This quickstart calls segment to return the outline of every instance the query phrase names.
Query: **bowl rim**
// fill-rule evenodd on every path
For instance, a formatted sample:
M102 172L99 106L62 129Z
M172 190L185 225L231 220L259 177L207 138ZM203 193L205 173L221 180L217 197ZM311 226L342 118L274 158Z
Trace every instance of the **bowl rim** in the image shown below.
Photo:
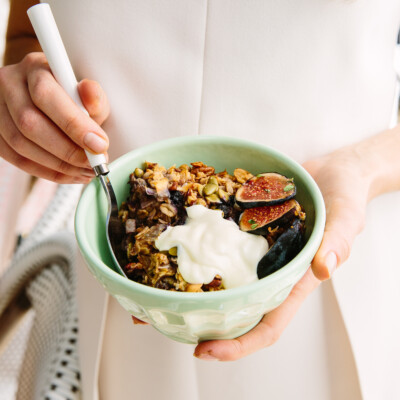
M297 256L282 268L267 277L245 285L221 291L198 293L168 291L144 285L128 279L116 272L97 257L88 242L85 234L84 211L87 207L93 206L90 199L97 196L100 192L100 183L95 179L85 187L77 205L74 222L75 226L75 233L80 250L102 274L108 280L118 285L123 289L147 296L153 296L167 300L194 300L198 301L221 300L246 294L250 292L256 292L263 287L283 281L294 272L298 264L312 259L319 247L323 237L326 215L324 201L318 186L309 173L296 161L275 148L246 139L242 139L226 136L216 136L203 135L199 136L186 136L171 138L137 148L123 155L112 162L109 166L111 177L116 169L127 160L150 151L159 151L171 146L194 144L201 142L209 144L228 144L258 151L262 149L273 156L280 159L291 168L295 170L309 190L310 196L314 202L315 216L314 228L306 244Z

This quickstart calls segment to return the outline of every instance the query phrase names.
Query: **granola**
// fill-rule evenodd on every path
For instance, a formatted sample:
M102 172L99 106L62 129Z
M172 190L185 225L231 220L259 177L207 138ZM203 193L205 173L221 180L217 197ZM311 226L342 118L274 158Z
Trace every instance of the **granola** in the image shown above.
M130 190L129 198L120 207L119 216L125 227L125 237L123 246L124 254L119 255L120 262L129 278L137 282L157 288L179 291L212 291L224 289L221 278L218 274L211 283L201 285L187 283L181 276L178 269L176 248L171 249L167 252L158 250L154 243L158 236L169 226L184 224L186 217L185 207L196 205L201 205L211 209L218 209L223 212L224 218L231 219L237 222L240 211L235 205L234 195L243 182L254 175L238 167L231 176L226 170L216 173L214 168L201 162L194 162L189 165L184 164L178 167L174 165L167 169L157 163L147 162L143 169L136 168L129 178Z
M209 284L187 283L178 270L177 247L172 248L167 251L160 251L155 245L156 240L167 228L185 224L187 216L186 207L200 205L208 208L221 210L224 218L234 221L242 230L265 236L270 247L288 230L292 230L295 218L299 223L299 232L292 235L303 235L305 215L300 205L293 198L296 190L288 193L286 185L282 190L291 200L275 205L264 207L257 207L258 203L252 200L251 210L240 204L238 190L247 187L247 191L253 190L263 184L269 184L267 180L289 181L292 189L296 188L292 180L274 173L260 174L256 176L241 168L236 168L231 176L226 170L217 173L214 167L199 162L166 168L156 163L146 162L143 169L137 167L129 177L130 194L127 200L120 206L119 216L125 228L125 236L121 244L117 257L127 276L135 281L152 287L175 291L198 292L218 291L224 289L223 279L217 274ZM283 218L260 226L258 219L281 213L284 209ZM287 250L295 255L302 248L302 240L300 236L296 238L297 248ZM268 199L273 189L263 189ZM281 267L290 260L285 258L282 253ZM278 267L262 266L273 272ZM275 185L274 190L278 190L279 185Z

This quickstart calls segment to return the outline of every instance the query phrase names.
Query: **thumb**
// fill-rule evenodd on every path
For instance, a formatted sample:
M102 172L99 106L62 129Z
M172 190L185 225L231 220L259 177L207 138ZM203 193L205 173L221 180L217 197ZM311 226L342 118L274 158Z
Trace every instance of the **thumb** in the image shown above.
M83 79L78 85L78 90L83 104L92 119L96 121L100 125L106 120L110 112L110 108L108 100L106 95L99 83L93 80Z
M364 216L360 208L354 208L344 205L337 201L327 208L327 217L325 230L323 239L319 249L314 258L311 266L314 274L319 280L325 280L331 277L335 269L348 258L355 238L362 230L364 226Z

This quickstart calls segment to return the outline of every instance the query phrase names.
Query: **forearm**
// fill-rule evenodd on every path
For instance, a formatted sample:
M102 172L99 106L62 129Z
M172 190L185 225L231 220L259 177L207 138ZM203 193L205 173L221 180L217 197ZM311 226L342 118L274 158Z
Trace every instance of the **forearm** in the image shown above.
M26 12L28 8L40 2L36 0L10 0L10 12L6 37L6 45L3 63L5 65L13 64L21 61L26 54L35 51L42 51L33 30Z
M392 191L400 190L400 123L395 128L382 132L359 143L354 147L356 156L359 157L360 161L364 167L365 174L368 174L370 183L369 194L369 200L384 193Z

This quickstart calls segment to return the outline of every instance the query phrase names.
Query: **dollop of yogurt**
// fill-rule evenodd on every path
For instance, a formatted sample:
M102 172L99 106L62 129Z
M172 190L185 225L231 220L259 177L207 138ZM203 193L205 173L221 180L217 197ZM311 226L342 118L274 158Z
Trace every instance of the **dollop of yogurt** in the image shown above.
M224 287L228 289L247 284L258 280L257 271L258 263L268 250L268 242L264 237L251 234L241 231L235 222L224 219L221 210L212 210L200 205L194 205L186 209L188 217L184 225L169 227L159 236L155 242L156 247L161 251L168 250L173 247L177 247L177 256L178 268L182 276L188 283L197 284L206 284L211 282L217 274L221 276Z

